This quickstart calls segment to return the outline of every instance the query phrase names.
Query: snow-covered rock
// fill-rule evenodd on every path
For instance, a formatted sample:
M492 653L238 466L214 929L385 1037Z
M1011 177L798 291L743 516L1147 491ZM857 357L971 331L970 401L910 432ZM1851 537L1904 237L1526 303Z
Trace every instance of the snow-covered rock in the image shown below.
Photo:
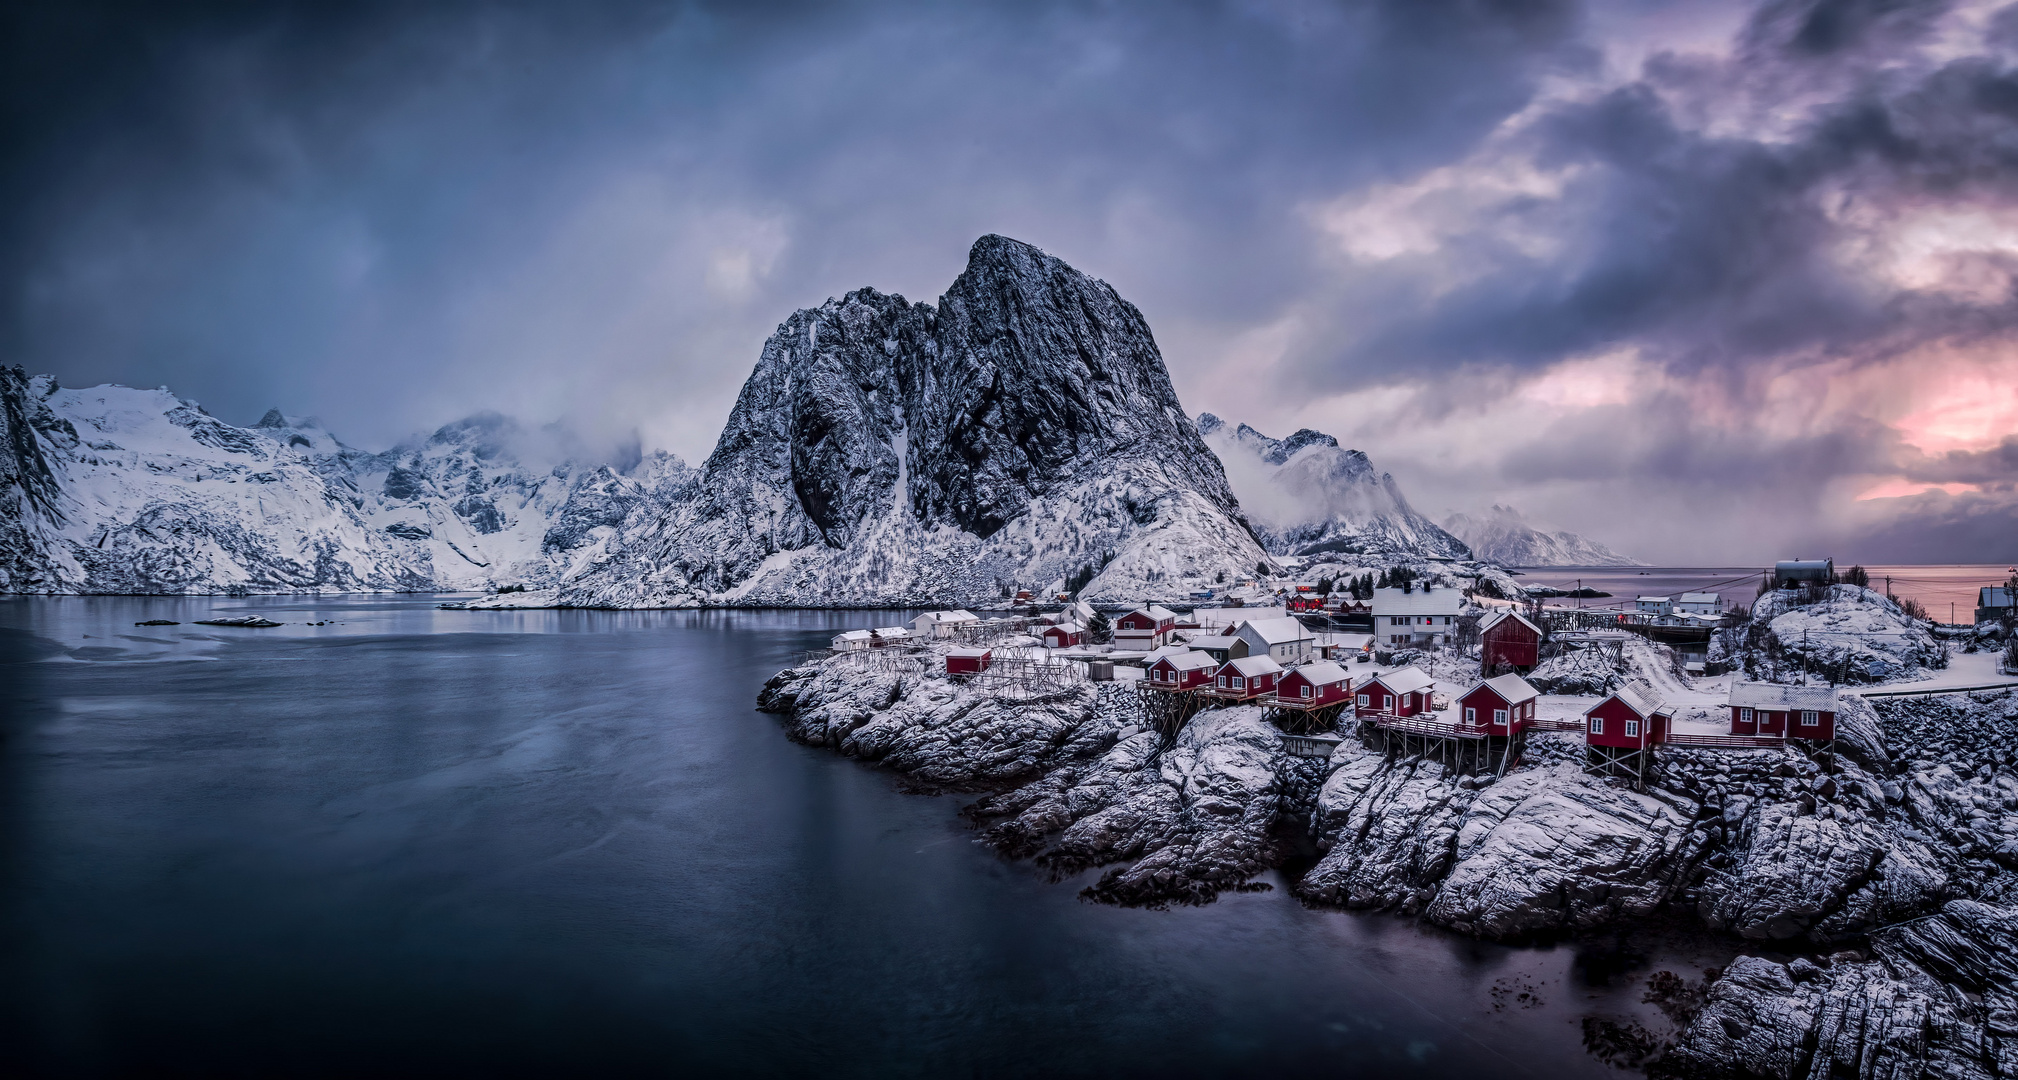
M1250 573L1265 555L1243 519L1221 467L1185 417L1147 324L1111 287L1026 244L990 235L973 245L966 269L934 307L864 288L792 316L770 337L690 495L666 501L627 529L608 556L565 586L562 601L587 606L985 604L1018 585L1046 591L1088 574L1082 597L1122 601L1180 597L1225 575Z
M1494 504L1486 514L1476 517L1461 513L1452 514L1443 523L1442 528L1464 543L1475 558L1507 566L1543 567L1548 566L1631 566L1647 564L1619 554L1602 544L1568 531L1545 531L1536 528L1513 507Z
M557 431L529 432L495 414L473 417L378 455L346 446L314 422L271 411L251 429L228 425L168 391L109 386L72 390L15 369L0 369L0 505L0 591L63 593L177 593L473 589L494 582L557 578L601 544L647 492L682 484L687 469L675 459L655 454L624 471L590 459Z
M1282 440L1271 439L1245 424L1231 426L1208 412L1197 417L1197 431L1225 463L1227 477L1258 534L1272 553L1308 556L1331 552L1344 555L1389 554L1467 558L1465 545L1410 507L1391 474L1376 472L1365 452L1341 448L1335 437L1305 428Z
M1812 603L1798 590L1773 590L1761 595L1752 609L1749 623L1739 628L1716 631L1710 646L1711 661L1741 663L1751 678L1787 681L1798 679L1805 670L1812 676L1825 674L1847 683L1871 683L1911 678L1942 663L1940 648L1924 625L1904 613L1894 601L1869 588L1846 584L1831 586Z

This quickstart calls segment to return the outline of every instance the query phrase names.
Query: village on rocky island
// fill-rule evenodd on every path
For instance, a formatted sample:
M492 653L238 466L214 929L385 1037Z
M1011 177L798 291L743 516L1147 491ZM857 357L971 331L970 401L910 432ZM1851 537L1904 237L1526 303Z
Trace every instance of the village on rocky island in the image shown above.
M2018 674L2006 591L1986 587L1975 627L1938 628L1833 564L1788 560L1766 574L1748 606L1711 594L1634 598L1630 610L1590 610L1507 596L1494 579L1441 566L1343 568L1336 578L1254 575L1183 611L1153 603L1123 610L1021 591L997 611L930 610L904 624L846 632L766 685L759 707L784 716L790 736L900 772L918 783L978 796L965 810L983 843L1061 880L1096 869L1086 900L1137 906L1204 903L1277 870L1308 905L1388 910L1467 935L1518 942L1682 918L1731 941L1735 958L1694 994L1673 1038L1627 1034L1628 1058L1666 1076L2013 1076L2018 1070Z

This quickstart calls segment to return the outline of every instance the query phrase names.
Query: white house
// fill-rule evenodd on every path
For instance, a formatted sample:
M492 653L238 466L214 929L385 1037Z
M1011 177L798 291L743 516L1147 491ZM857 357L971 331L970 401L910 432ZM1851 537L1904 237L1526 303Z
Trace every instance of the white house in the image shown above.
M1234 635L1247 644L1246 655L1252 657L1267 657L1286 667L1309 663L1314 657L1316 647L1315 634L1293 617L1283 617L1249 621L1241 624Z
M929 612L921 615L912 621L911 632L914 637L944 639L953 637L962 624L979 623L979 617L968 611L957 610Z
M1462 591L1454 588L1432 589L1426 586L1406 591L1400 588L1376 588L1372 602L1375 641L1388 646L1441 646L1449 643L1463 609L1464 599Z
M1674 598L1666 596L1638 596L1635 601L1635 610L1639 613L1660 616L1666 616L1672 614L1674 610Z
M859 629L842 632L832 639L832 650L839 652L846 652L869 649L872 644L872 631Z
M1691 592L1682 594L1675 601L1675 610L1681 613L1700 615L1718 615L1722 607L1719 594L1712 592Z

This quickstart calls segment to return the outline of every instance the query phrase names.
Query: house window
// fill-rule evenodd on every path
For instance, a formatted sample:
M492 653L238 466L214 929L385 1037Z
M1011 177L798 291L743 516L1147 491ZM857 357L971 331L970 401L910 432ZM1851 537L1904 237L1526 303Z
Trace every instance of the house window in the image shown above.
M1231 686L1235 689L1245 689L1245 681L1242 677L1236 676L1231 678Z
M1594 735L1602 735L1604 732L1604 721L1602 717L1594 716L1590 718L1590 733Z
M1819 726L1819 719L1816 711L1802 711L1800 722L1802 726L1806 727Z
M1464 722L1468 725L1476 725L1476 712L1475 708L1469 707L1464 708Z
M1312 695L1312 687L1306 684L1301 687L1300 696L1305 699L1309 699Z
M1356 700L1356 706L1363 708L1369 706L1369 695L1365 694L1358 694Z
M1754 713L1752 709L1748 708L1743 708L1739 710L1739 722L1748 724L1753 722L1754 718Z
M1626 719L1625 724L1624 736L1629 737L1637 737L1639 734L1639 721L1636 719Z
M1493 722L1495 726L1505 726L1507 722L1508 714L1506 709L1495 709L1493 713Z

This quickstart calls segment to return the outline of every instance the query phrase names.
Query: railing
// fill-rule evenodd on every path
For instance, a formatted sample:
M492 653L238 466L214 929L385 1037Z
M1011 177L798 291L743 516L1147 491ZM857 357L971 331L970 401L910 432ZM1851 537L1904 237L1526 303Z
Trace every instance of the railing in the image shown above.
M1715 748L1768 748L1784 746L1790 741L1784 736L1715 735L1667 732L1653 740L1662 744L1686 747Z
M1383 714L1363 715L1361 719L1371 719L1380 729L1435 737L1474 740L1484 739L1488 733L1483 729L1444 721L1414 717L1401 717Z
M1579 719L1545 719L1537 718L1526 723L1529 730L1542 731L1571 732L1581 732L1585 730L1585 723Z

